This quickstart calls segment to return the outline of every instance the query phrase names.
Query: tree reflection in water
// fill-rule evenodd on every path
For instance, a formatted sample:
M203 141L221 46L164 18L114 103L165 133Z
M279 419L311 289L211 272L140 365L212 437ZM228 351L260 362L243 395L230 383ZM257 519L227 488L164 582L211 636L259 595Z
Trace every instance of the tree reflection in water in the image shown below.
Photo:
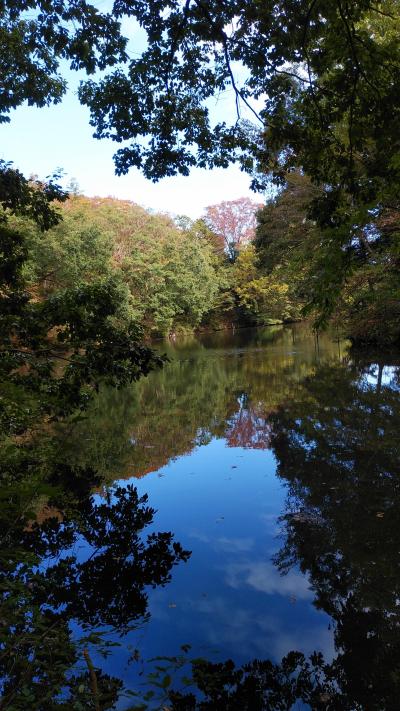
M169 694L172 709L290 709L297 700L317 709L373 709L377 711L397 709L400 695L400 645L399 622L400 576L400 536L398 524L400 511L400 451L399 368L381 364L368 365L361 363L321 366L296 389L296 397L288 399L270 415L270 405L241 399L227 441L249 447L271 444L278 463L277 475L289 484L287 510L281 519L284 543L274 562L283 574L296 564L308 576L315 596L315 606L332 616L337 657L329 664L317 652L309 659L294 651L276 666L269 661L256 661L237 669L231 661L223 665L200 661L193 666L194 683L204 696L202 701L186 694Z
M315 596L314 605L331 616L334 632L336 657L328 664L317 651L308 659L294 650L279 664L256 660L237 669L232 661L222 664L197 661L193 666L194 680L204 699L189 694L170 694L171 708L177 711L290 709L298 701L313 709L393 711L399 707L400 689L400 528L400 411L399 406L400 368L381 364L367 365L360 363L320 367L313 376L306 378L295 400L286 401L270 418L271 444L278 462L277 473L289 485L286 512L281 517L283 545L274 562L283 575L296 565L307 575Z
M400 690L400 637L399 633L400 567L400 448L399 369L380 365L323 368L304 383L304 396L289 408L280 410L273 418L273 447L278 460L278 475L290 483L287 511L283 517L285 543L275 562L283 573L296 564L308 574L315 596L315 605L330 614L334 622L337 656L333 665L345 696L362 709L397 709Z
M269 328L208 337L199 342L168 351L171 362L160 371L121 391L105 390L89 410L87 417L73 425L69 440L62 429L63 449L70 462L90 464L106 479L141 477L167 464L171 459L191 452L196 446L206 444L214 437L226 439L229 446L241 446L247 448L266 448L270 446L270 416L283 402L297 398L297 391L301 392L301 382L315 371L316 356L314 339L307 330L270 327ZM321 339L322 360L330 362L338 359L338 343L323 335Z
M352 711L395 711L400 697L400 646L399 623L400 577L400 454L399 367L353 361L305 368L288 382L280 373L279 389L262 385L268 372L274 378L274 362L257 361L250 380L243 375L250 362L244 360L235 370L217 371L219 390L213 386L211 367L201 364L197 405L184 409L191 395L174 379L176 418L166 418L160 404L171 401L171 389L165 396L166 376L158 374L159 396L157 412L148 405L135 425L137 439L152 431L167 431L167 451L181 426L184 449L193 447L200 432L225 435L229 445L247 447L271 447L277 460L277 475L288 485L287 506L281 518L283 544L274 562L283 575L296 565L307 575L314 593L314 605L330 615L335 637L335 658L328 662L317 651L309 658L293 650L278 664L257 659L239 668L231 661L219 664L197 659L191 666L192 689L179 689L172 674L162 672L148 680L158 693L135 702L130 708L166 708L176 711L254 711L291 709L296 702L317 710ZM58 516L29 525L29 512L12 519L20 521L7 539L10 510L2 522L5 545L2 552L1 671L3 678L2 709L50 711L57 709L112 709L121 693L122 682L95 669L96 695L89 660L82 655L86 643L97 641L99 649L108 654L107 641L97 634L103 626L124 632L148 616L146 588L168 582L173 565L189 558L170 533L142 535L155 514L131 487L120 488L94 503L83 485L78 496L49 500ZM70 468L64 464L57 469L58 485L72 481ZM87 639L78 644L71 632L72 619L83 629ZM77 476L74 463L77 489L86 476ZM148 386L144 384L139 392L143 398Z
M154 510L147 506L147 496L139 498L135 488L129 486L108 491L105 499L97 503L90 496L76 501L74 508L62 509L62 500L53 500L58 515L33 524L22 513L11 521L2 520L3 537L0 583L1 594L0 671L2 679L1 709L39 709L45 711L55 709L107 709L113 707L123 683L94 669L86 645L93 642L103 653L109 652L110 642L103 639L102 630L111 628L121 634L148 617L146 588L169 583L172 567L181 561L186 561L190 554L174 541L172 533L154 533L144 536L143 531L153 522ZM87 634L79 641L71 631L71 621ZM88 669L82 669L82 659ZM71 482L75 474L69 472ZM88 481L91 473L86 471Z

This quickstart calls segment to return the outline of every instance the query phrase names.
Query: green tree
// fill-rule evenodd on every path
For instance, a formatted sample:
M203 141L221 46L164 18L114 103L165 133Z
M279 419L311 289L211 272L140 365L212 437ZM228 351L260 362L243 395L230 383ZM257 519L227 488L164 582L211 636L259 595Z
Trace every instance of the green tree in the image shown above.
M389 344L399 342L400 336L400 288L399 284L400 250L400 224L398 210L387 209L382 211L375 226L370 226L370 239L354 251L351 269L349 270L334 312L334 317L343 324L353 340L359 343L375 342L381 344Z
M131 254L127 256L122 265L123 272L132 294L140 317L151 331L163 335L179 329L192 329L199 325L205 313L212 308L218 288L218 280L213 266L211 250L206 242L191 238L190 233L183 234L168 225L161 229L159 240L155 241L142 236L140 248L133 242Z
M101 14L89 3L60 1L50 14L47 2L9 3L2 9L1 24L5 48L1 107L4 115L25 100L37 105L59 100L66 86L57 72L60 59L68 58L73 69L93 70L119 64L110 74L81 83L80 101L89 107L95 135L124 143L115 155L117 173L125 173L133 165L153 180L177 173L187 174L192 166L211 167L238 161L242 169L254 173L253 187L264 186L267 179L282 185L289 170L299 168L321 189L309 215L321 228L320 258L315 267L315 285L309 303L319 315L318 324L324 324L336 308L339 296L349 276L360 267L360 254L377 249L382 238L378 220L389 209L397 210L400 178L398 146L399 122L399 97L396 82L400 67L399 0L385 0L377 5L370 0L314 0L284 0L260 4L241 1L188 0L185 4L172 0L167 8L157 0L148 3L115 1L111 15ZM135 18L147 35L147 46L140 56L128 57L118 21L125 17ZM208 100L230 86L236 99L236 121L213 123ZM255 127L239 116L242 107L258 121ZM267 97L258 115L252 101ZM381 295L397 303L397 294L390 291ZM38 10L31 20L26 20L25 9ZM236 73L236 61L243 69Z
M318 316L318 325L325 324L336 308L340 294L350 275L361 266L360 252L375 252L382 238L378 219L390 208L397 210L400 178L397 140L399 132L399 98L395 82L400 69L399 1L386 0L377 6L368 0L348 2L325 0L271 3L225 2L193 2L171 4L168 14L155 2L132 10L148 32L149 44L143 55L130 61L129 72L117 71L96 82L90 81L81 87L81 100L89 106L97 135L133 141L116 152L117 172L126 172L132 164L154 179L177 172L187 174L191 165L214 167L239 161L243 169L255 172L253 187L263 186L268 175L281 185L292 168L301 169L320 190L307 216L316 222L321 233L314 273L314 286L308 302ZM212 124L208 103L209 97L224 90L229 85L237 97L237 122ZM240 120L240 105L255 113L250 102L262 96L268 97L259 113L259 130ZM235 78L234 64L237 60L247 71L242 72L243 81ZM382 297L398 304L397 291L390 288ZM128 121L125 109L128 96L133 110Z
M14 217L12 224L24 230L27 242L28 256L24 269L24 274L29 288L34 289L42 299L63 289L70 288L79 283L89 284L110 277L114 272L111 262L113 246L108 234L100 229L90 218L87 211L76 204L76 199L72 197L60 210L60 222L50 230L44 233L32 223Z
M258 214L258 222L254 244L258 260L260 276L266 275L275 283L287 288L285 297L287 301L286 312L290 318L301 318L304 307L312 301L315 288L314 254L318 253L321 230L309 216L310 204L322 191L313 185L308 177L298 170L288 171L285 177L285 185L274 198L270 200Z
M337 323L354 341L363 342L394 343L400 338L399 249L400 224L397 210L392 208L382 209L368 225L360 240L354 240L346 250L330 231L324 232L310 213L310 204L321 195L321 190L312 185L307 177L297 172L291 172L286 175L286 184L281 193L260 212L255 244L260 265L260 274L268 273L275 279L289 285L289 301L298 312L317 314L317 323L324 323L324 311L318 308L318 300L324 295L326 307L330 304L330 320ZM345 278L343 282L343 270L345 264Z
M56 3L46 0L5 0L0 9L1 67L0 121L10 121L9 112L27 101L28 105L43 106L60 101L68 86L60 71L60 62L66 60L73 70L84 70L89 74L126 59L126 41L120 33L120 24L113 14L99 12L95 6L83 0L60 0Z
M311 183L310 179L301 172L297 170L288 172L285 176L285 187L258 212L258 222L254 242L261 269L268 274L276 270L287 273L298 259L298 254L303 252L306 247L312 240L313 235L316 231L314 222L308 216L311 201L319 195L320 190Z
M198 226L183 230L177 227L168 216L150 213L134 203L113 199L73 197L61 208L62 221L44 236L37 230L31 230L29 260L26 269L31 285L48 293L80 282L88 284L109 278L118 284L120 299L119 312L123 323L134 317L142 326L148 335L165 335L172 331L197 328L207 311L213 307L219 285L217 272L218 262L207 232L199 234Z
M11 166L3 163L0 172L0 199L3 209L0 217L1 259L0 282L0 413L2 428L1 442L2 446L1 471L2 493L6 501L11 490L24 482L28 471L34 488L46 487L48 444L52 421L85 407L103 381L119 386L137 379L162 362L151 350L142 346L140 329L120 311L126 287L111 276L88 284L82 281L56 291L42 298L31 288L25 273L29 255L27 232L23 229L27 218L44 232L57 226L61 214L54 206L54 200L65 200L66 196L52 179L43 184L29 182ZM19 226L13 223L21 218L25 221Z
M236 297L239 309L243 310L245 315L257 323L268 323L268 321L280 321L289 319L294 315L295 311L290 302L288 284L277 280L273 274L263 275L259 270L258 260L254 246L250 245L240 251L236 260L233 271L233 291Z

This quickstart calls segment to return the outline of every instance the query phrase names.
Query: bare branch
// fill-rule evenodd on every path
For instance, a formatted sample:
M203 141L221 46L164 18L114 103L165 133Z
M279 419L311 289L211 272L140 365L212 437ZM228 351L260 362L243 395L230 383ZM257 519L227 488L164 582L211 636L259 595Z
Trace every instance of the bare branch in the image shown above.
M197 5L198 5L205 15L208 21L217 29L223 48L226 66L235 95L236 108L238 120L240 119L239 100L240 99L254 115L261 124L265 124L264 123L260 116L247 100L242 91L238 87L232 71L228 45L228 38L225 32L219 27L215 23L207 8L202 4L201 0L195 0Z

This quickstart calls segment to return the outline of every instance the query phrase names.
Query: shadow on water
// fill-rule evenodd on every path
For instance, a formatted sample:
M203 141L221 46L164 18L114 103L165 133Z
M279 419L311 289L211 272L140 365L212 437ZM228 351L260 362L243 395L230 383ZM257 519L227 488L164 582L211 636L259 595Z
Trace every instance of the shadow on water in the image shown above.
M346 345L324 336L317 343L304 329L298 327L209 337L170 350L171 364L124 392L103 392L86 418L70 424L67 432L57 432L45 451L50 462L45 481L33 482L26 472L18 474L2 511L0 666L2 677L1 709L50 711L57 709L170 709L175 711L284 709L395 710L400 696L400 530L398 525L400 510L400 368L395 357L373 361L366 355L348 355ZM278 485L284 485L276 512L280 535L271 560L283 581L296 569L306 576L312 608L329 617L334 653L328 658L315 639L314 653L288 646L278 660L268 653L243 664L239 654L228 661L193 657L190 638L176 656L167 649L162 619L153 619L151 590L171 584L173 569L190 577L196 565L196 549L191 556L170 532L157 533L157 515L140 489L147 486L155 492L158 484L152 473L166 467L173 483L175 457L184 463L193 451L202 452L221 440L224 454L259 452L260 456L273 454ZM159 626L158 659L143 664L142 649L130 648L133 683L114 671L121 643L141 625ZM257 500L250 508L243 497L241 513L249 519L258 517ZM176 503L173 510L180 533L185 531ZM249 490L258 481L247 468ZM104 487L117 477L131 481ZM135 665L143 671L141 693ZM205 492L204 512L213 504ZM250 606L253 598L249 584L245 590ZM270 605L272 598L263 595L261 605Z

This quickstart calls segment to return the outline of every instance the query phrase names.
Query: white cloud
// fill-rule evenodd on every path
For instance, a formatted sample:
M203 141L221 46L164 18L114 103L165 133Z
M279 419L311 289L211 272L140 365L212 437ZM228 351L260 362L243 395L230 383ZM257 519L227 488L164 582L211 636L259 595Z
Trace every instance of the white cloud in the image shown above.
M223 567L226 575L226 584L233 588L237 588L247 585L256 590L271 595L277 594L303 600L313 599L313 593L306 578L300 572L292 571L282 577L272 563L267 561L244 561L246 562L230 563Z

